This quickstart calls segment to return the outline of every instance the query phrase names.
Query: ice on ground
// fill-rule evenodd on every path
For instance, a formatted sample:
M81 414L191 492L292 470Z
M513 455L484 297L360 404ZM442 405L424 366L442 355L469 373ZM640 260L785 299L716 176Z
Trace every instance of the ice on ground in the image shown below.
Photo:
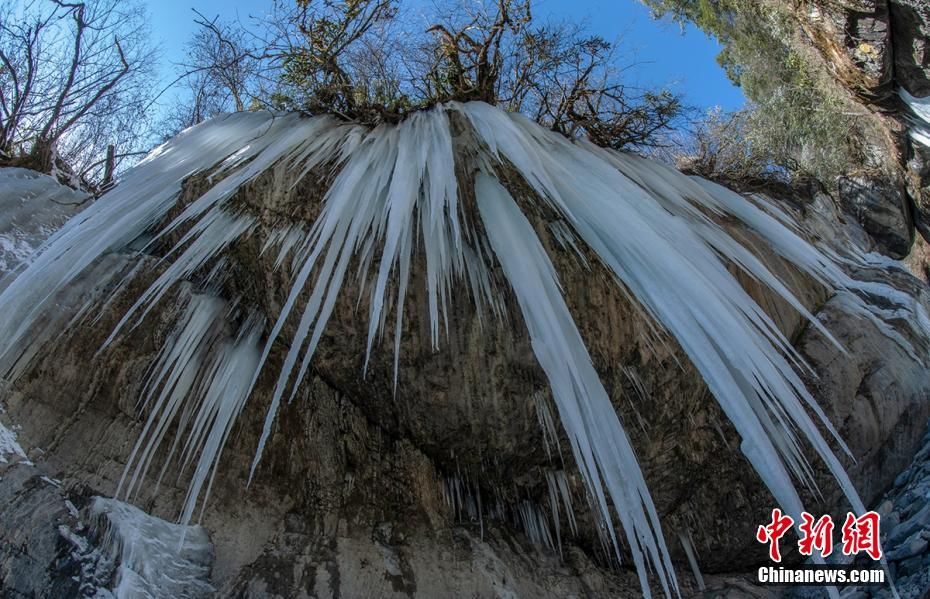
M216 589L209 583L213 557L213 546L204 527L174 524L150 515L136 507L114 499L95 497L89 507L92 536L97 539L101 552L109 558L117 568L112 591L116 599L159 599L178 598L195 599L212 596Z
M18 442L16 433L0 423L0 463L8 463L8 456L14 455L26 460L26 453Z

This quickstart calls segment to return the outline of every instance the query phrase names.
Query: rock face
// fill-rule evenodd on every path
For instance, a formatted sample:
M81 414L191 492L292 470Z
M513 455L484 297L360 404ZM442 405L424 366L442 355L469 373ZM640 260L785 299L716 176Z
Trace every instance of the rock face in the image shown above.
M903 339L894 339L871 323L851 316L841 297L833 297L820 308L817 316L844 347L838 348L815 329L807 327L798 339L797 346L819 376L813 382L821 406L829 412L833 422L838 423L858 462L850 467L864 498L875 498L891 484L898 472L907 466L922 433L920 423L908 422L911 417L922 419L930 393L930 380L910 367L915 357L924 362L930 346L921 328L904 323L911 318L911 324L922 318L920 310L930 308L930 294L923 283L916 280L900 266L887 265L879 270L858 273L864 278L878 280L893 280L896 288L914 297L914 311L902 316L901 326L894 327ZM888 299L874 295L870 300L880 305Z
M930 96L930 8L924 0L868 0L840 1L807 0L793 4L792 10L807 39L819 52L837 83L858 99L882 132L877 139L869 140L874 161L884 171L873 176L874 184L859 180L855 185L876 188L867 210L858 202L850 207L863 220L866 230L878 225L886 241L878 240L878 247L895 255L901 252L900 239L908 239L911 233L906 211L913 205L917 230L928 239L927 220L930 180L927 169L927 122L901 99L909 95L918 98ZM888 233L899 239L895 250L885 246ZM898 190L902 186L905 190L904 206ZM904 209L904 220L897 216ZM892 233L887 226L897 227Z
M825 57L837 79L860 96L876 102L886 101L894 92L894 43L892 36L891 12L887 0L814 1L799 3L798 18L808 36Z
M30 461L13 456L11 461L1 465L0 496L4 504L0 511L0 592L5 597L54 597L130 599L136 597L175 597L193 599L211 596L214 590L209 581L213 549L205 531L200 527L182 527L148 515L135 507L116 500L87 496L87 488L64 490L61 482L46 475Z
M918 97L930 96L930 50L927 43L930 20L930 10L922 0L806 0L795 4L795 11L799 22L812 42L823 55L839 82L867 102L878 105L893 101L897 89L901 88Z
M891 0L889 4L892 27L892 33L895 77L905 89L915 96L923 97L930 96L930 6L921 0Z
M881 178L852 174L840 178L838 188L840 204L846 213L854 216L862 227L869 235L880 252L900 260L908 255L914 239L914 227L910 212L910 204L903 188L887 184Z
M921 442L921 447L913 461L895 480L893 486L877 505L885 526L883 544L886 548L886 555L899 592L901 597L925 597L930 591L930 552L927 545L930 540L930 504L926 501L930 491L930 429ZM878 589L872 596L889 597L893 595L886 589Z
M44 475L33 466L20 462L4 466L0 486L0 497L3 507L0 514L2 541L0 552L0 588L6 597L62 596L82 597L79 585L71 579L75 569L66 563L67 543L59 531L63 528L76 528L78 510L63 495L59 484Z

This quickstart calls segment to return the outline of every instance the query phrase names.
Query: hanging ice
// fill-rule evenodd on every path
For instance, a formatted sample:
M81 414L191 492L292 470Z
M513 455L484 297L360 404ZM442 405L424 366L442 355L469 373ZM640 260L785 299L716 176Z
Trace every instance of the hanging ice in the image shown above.
M34 353L29 334L53 306L56 294L108 252L121 250L143 235L155 240L179 238L164 259L170 264L124 316L114 336L145 317L151 308L195 279L222 282L229 247L255 236L262 251L277 251L274 267L289 268L293 283L278 314L266 314L198 292L189 300L172 337L160 352L141 402L149 416L121 487L128 494L140 486L172 422L180 423L169 453L194 471L182 520L190 520L199 497L207 493L226 439L290 318L298 322L277 376L253 468L257 468L281 401L295 397L347 278L369 297L366 356L388 328L395 355L395 385L404 305L414 268L424 270L430 342L441 352L450 294L465 289L485 323L504 313L507 295L515 297L589 493L619 555L619 541L611 525L611 504L619 519L645 592L649 564L669 595L677 588L657 515L632 448L567 307L558 277L538 235L515 197L558 215L547 231L557 245L582 257L589 249L657 327L665 330L681 345L741 435L743 451L782 507L798 519L802 507L794 483L813 484L812 470L800 448L808 443L833 473L855 509L863 508L848 478L808 411L837 436L794 370L804 364L773 322L742 288L727 267L733 263L820 326L786 285L711 216L737 218L784 259L843 297L865 317L878 318L857 299L863 288L839 267L843 260L863 260L862 256L841 257L805 242L790 216L762 198L751 201L724 188L655 163L564 138L524 118L481 103L451 103L372 130L328 118L254 112L224 116L186 131L154 152L110 192L57 233L34 262L0 296L0 366L7 372L20 356ZM323 168L331 175L319 215L313 223L292 222L268 231L248 209L231 201L241 187L275 167L295 172L295 181ZM523 527L552 544L548 521L536 507L522 510ZM204 193L178 207L183 181L196 174L207 177ZM554 518L559 500L571 503L563 480L549 485ZM233 311L242 323L236 335L220 334Z
M503 187L488 175L482 173L477 176L475 188L480 214L492 247L514 291L529 332L534 352L549 380L562 422L567 431L576 460L606 521L610 523L605 486L609 492L623 527L627 533L642 587L648 588L643 552L647 553L665 585L671 571L670 561L663 545L658 517L629 441L594 367L562 296L555 272L531 225Z

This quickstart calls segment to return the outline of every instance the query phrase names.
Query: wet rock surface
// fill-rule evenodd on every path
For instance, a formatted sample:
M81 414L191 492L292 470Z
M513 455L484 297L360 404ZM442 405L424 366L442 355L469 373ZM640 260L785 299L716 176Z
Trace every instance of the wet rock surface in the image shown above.
M43 597L94 598L169 597L197 599L214 595L209 581L212 551L208 536L202 529L189 527L182 545L177 526L149 516L132 506L113 500L90 496L87 488L64 489L61 481L47 476L42 468L23 458L11 456L0 468L0 595L13 599Z
M883 181L878 177L854 174L841 177L838 183L838 193L840 204L845 212L853 216L868 234L880 252L897 259L903 258L909 254L914 238L914 227L910 212L910 207L903 186L898 186Z
M59 533L59 526L76 527L76 512L70 512L59 485L29 464L18 461L0 467L0 524L0 590L5 597L22 597L81 596L79 585L71 580L72 569L67 563L67 542Z
M882 518L882 545L892 578L901 598L921 598L930 595L930 552L927 545L930 540L930 429L921 440L922 446L909 466L896 477L891 488L875 506ZM855 589L864 597L886 598L893 596L890 589L870 587ZM845 589L844 594L854 592Z
M914 95L922 97L930 95L930 6L922 0L890 0L889 4L892 27L895 76L904 88Z

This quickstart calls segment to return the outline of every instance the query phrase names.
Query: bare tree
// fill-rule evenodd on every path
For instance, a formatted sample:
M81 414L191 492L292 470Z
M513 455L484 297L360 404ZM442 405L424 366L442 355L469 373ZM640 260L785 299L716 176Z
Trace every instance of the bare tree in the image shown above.
M792 173L802 174L795 163L788 162L786 157L777 153L766 143L757 143L751 131L754 106L739 111L727 113L718 108L711 110L689 131L680 131L671 148L660 150L654 157L673 164L682 171L725 183L735 188L747 190L752 188L788 183Z
M392 0L299 0L297 11L284 21L296 23L301 39L282 50L285 106L295 104L312 112L329 111L367 122L396 119L409 111L450 100L480 100L526 114L544 125L568 136L585 136L600 145L614 148L658 144L659 133L668 129L682 110L680 99L667 91L642 91L623 84L624 67L619 66L614 44L599 37L586 36L579 26L540 24L533 19L531 0L499 0L453 4L435 17L435 22L418 36L397 29L397 4Z
M198 28L186 46L186 60L175 65L179 74L174 84L180 83L184 86L180 102L174 105L157 128L162 138L170 138L180 130L194 125L221 112L242 111L252 107L258 100L256 83L263 60L261 47L256 47L244 27L233 21L222 21L218 16L210 19L194 9L195 19Z
M195 21L200 27L189 45L190 56L195 67L205 66L207 78L213 82L213 86L228 95L236 111L242 111L246 109L249 92L248 87L256 69L258 59L246 42L244 31L231 24L227 24L219 21L218 16L210 21L199 12L195 10L198 17Z
M119 0L96 0L92 2L67 2L63 0L20 0L0 11L0 151L8 158L21 157L33 168L47 172L56 168L59 155L79 174L101 157L109 145L115 145L123 156L136 149L142 134L140 112L150 91L152 52L149 46L144 13L140 5Z
M428 80L436 87L428 94L440 99L476 99L501 104L510 110L524 113L546 126L571 137L585 136L601 146L611 147L647 146L660 142L657 134L668 129L682 110L681 99L667 91L638 90L623 83L623 74L635 65L621 66L616 54L616 45L600 37L585 35L581 26L566 24L537 24L532 16L530 0L496 0L492 8L481 4L478 9L459 6L445 24L434 25L429 31L437 34L439 43L434 47Z
M489 102L526 114L556 131L572 137L586 136L596 143L613 148L654 145L682 111L680 99L667 91L638 90L623 84L625 70L617 56L616 45L598 37L586 36L580 26L541 24L533 19L531 0L455 0L416 29L411 29L412 18L402 15L399 0L273 0L270 14L256 19L251 27L196 15L200 28L189 45L190 60L179 66L189 91L187 101L170 116L169 134L193 124L215 112L260 107L332 113L370 124L401 119L407 113L449 100Z

